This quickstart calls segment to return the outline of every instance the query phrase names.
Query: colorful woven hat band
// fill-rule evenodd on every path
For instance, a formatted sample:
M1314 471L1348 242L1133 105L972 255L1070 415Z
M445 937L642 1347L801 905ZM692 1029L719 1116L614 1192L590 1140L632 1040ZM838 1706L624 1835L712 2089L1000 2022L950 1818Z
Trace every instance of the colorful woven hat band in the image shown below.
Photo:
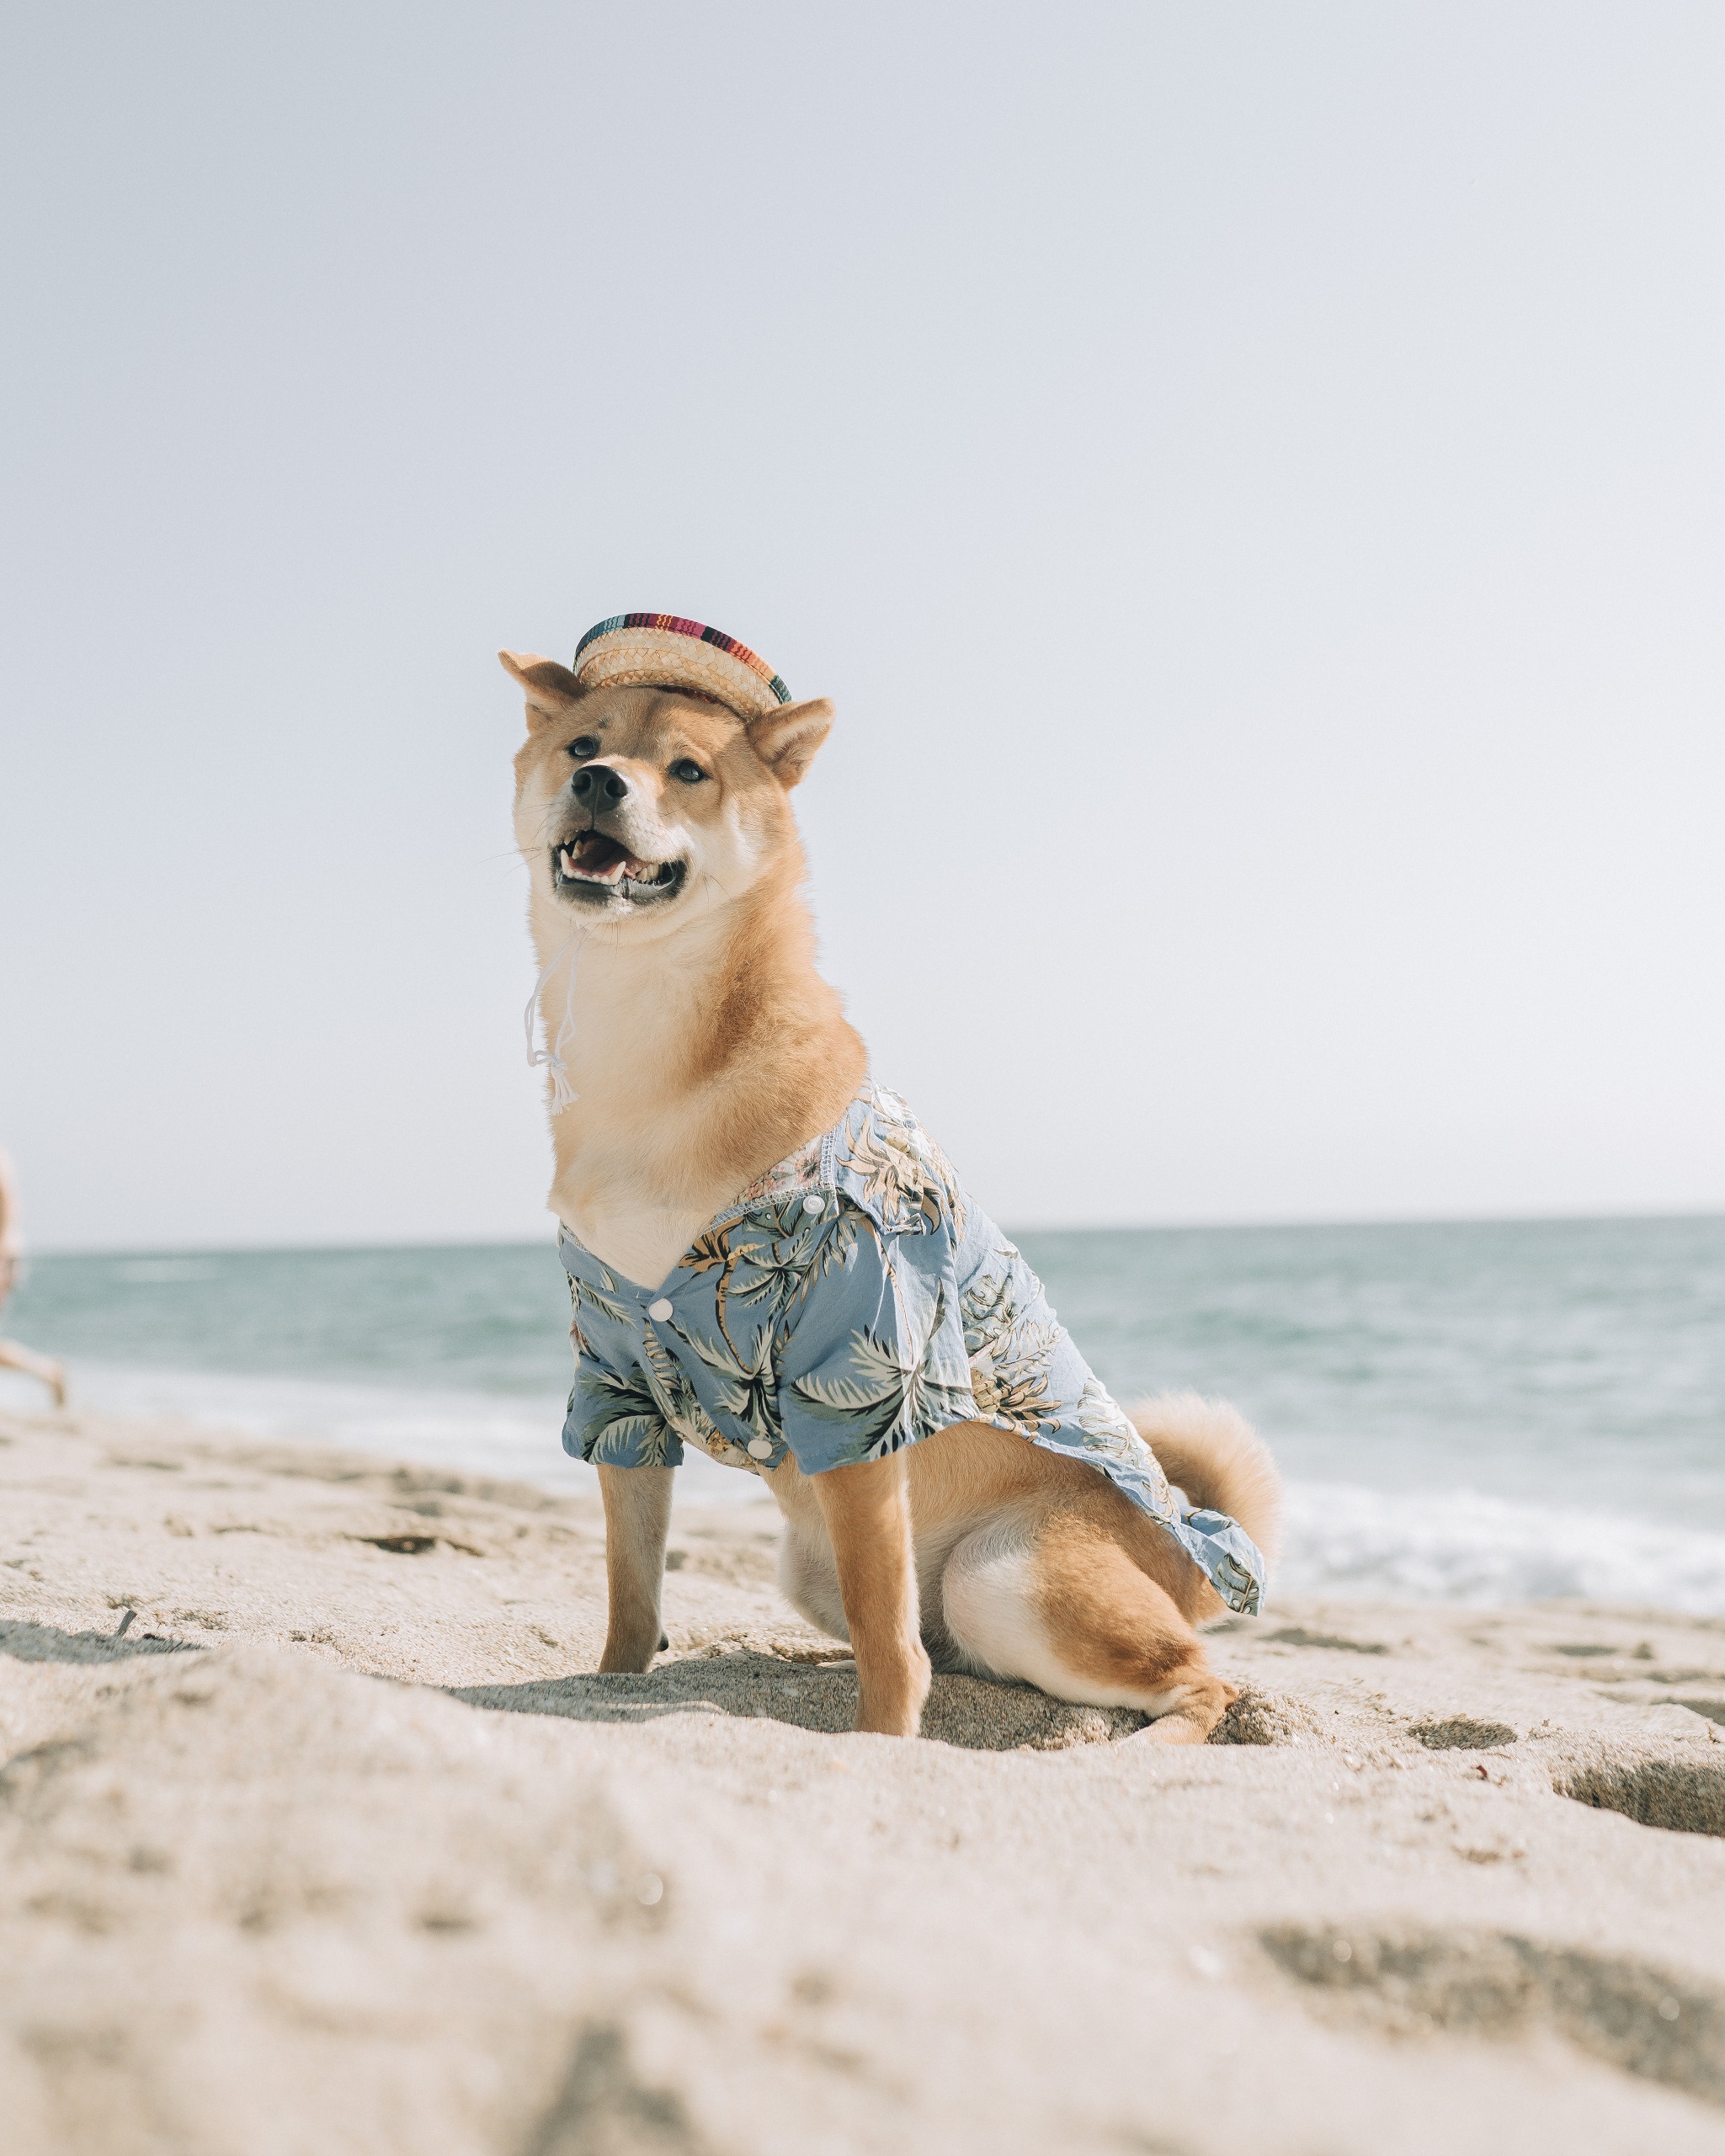
M572 670L583 686L646 685L690 689L722 702L745 719L759 718L791 700L790 690L764 659L726 633L684 618L657 614L633 613L610 618L590 629L578 645Z

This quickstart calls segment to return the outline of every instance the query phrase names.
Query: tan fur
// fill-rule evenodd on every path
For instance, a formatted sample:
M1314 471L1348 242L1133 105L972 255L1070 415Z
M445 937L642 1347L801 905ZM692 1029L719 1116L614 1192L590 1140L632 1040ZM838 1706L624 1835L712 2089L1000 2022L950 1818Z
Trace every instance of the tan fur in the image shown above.
M582 933L567 1061L578 1100L552 1118L556 1160L551 1206L599 1257L642 1286L659 1284L708 1221L754 1178L836 1122L866 1076L866 1051L815 967L812 925L800 892L806 870L788 800L831 726L831 706L820 700L748 722L712 701L647 685L583 691L567 668L530 655L503 654L528 699L529 736L517 758L516 835L533 880L529 915L542 966ZM1209 1669L1193 1625L1223 1605L1173 1540L1097 1471L983 1424L967 1422L885 1460L805 1477L789 1458L766 1480L785 1518L780 1583L804 1616L856 1649L861 1729L914 1735L934 1665L1025 1678L1073 1701L1141 1706L1158 1742L1203 1742L1235 1695ZM1147 1403L1137 1424L1191 1501L1233 1513L1267 1552L1278 1537L1280 1488L1268 1452L1232 1408L1181 1394ZM603 1669L645 1669L656 1650L671 1470L602 1469L611 1612ZM570 775L590 762L627 780L614 835L639 862L681 864L677 895L635 908L559 891L556 849L578 825ZM547 1036L556 1034L565 992L555 977L545 992ZM692 786L675 776L684 757L706 775Z
M1129 1416L1156 1455L1171 1483L1185 1492L1194 1505L1223 1512L1238 1520L1272 1566L1280 1552L1283 1523L1282 1483L1269 1449L1232 1404L1186 1392L1160 1396L1131 1408ZM1206 1617L1222 1614L1225 1606L1206 1580L1202 1582Z
M620 1468L601 1466L598 1470L605 1514L609 1601L607 1637L599 1667L601 1673L643 1671L663 1642L660 1607L667 1536L671 1513L674 1470L667 1467Z
M533 876L529 918L542 966L581 931L570 1075L579 1099L552 1121L556 1168L548 1202L595 1253L642 1286L658 1285L700 1228L740 1188L837 1120L866 1074L866 1054L835 993L815 972L812 922L798 894L807 870L787 799L832 721L825 700L790 707L748 726L721 705L652 688L610 688L583 695L555 663L509 654L504 663L529 689L530 732L517 758L516 837ZM691 862L685 892L658 917L582 919L552 890L549 849L568 819L569 743L591 735L642 798L631 838L658 859L685 854ZM691 792L669 778L670 766L688 754L711 775ZM556 980L546 990L546 1012L561 1014L562 989Z
M936 1666L1022 1678L1077 1702L1137 1706L1156 1717L1158 1742L1202 1741L1235 1695L1208 1669L1193 1623L1221 1606L1205 1577L1162 1530L1097 1471L982 1423L966 1423L934 1435L902 1453L910 1501L920 1632ZM809 1621L838 1637L855 1638L829 1538L821 1531L820 1499L832 1474L806 1478L789 1460L771 1477L771 1488L788 1520L780 1576L787 1597ZM1020 1652L969 1632L949 1606L949 1594L993 1553L1021 1562L1025 1632L1038 1635L1045 1653Z
M818 1506L844 1615L844 1632L855 1651L859 1676L858 1730L896 1736L915 1736L930 1682L930 1664L922 1636L906 1456L902 1453L876 1461L841 1467L804 1481Z

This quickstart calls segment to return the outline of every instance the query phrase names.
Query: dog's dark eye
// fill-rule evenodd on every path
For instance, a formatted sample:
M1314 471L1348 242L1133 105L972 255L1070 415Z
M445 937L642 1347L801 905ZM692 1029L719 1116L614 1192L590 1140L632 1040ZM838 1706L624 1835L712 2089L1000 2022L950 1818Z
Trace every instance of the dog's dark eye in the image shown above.
M596 737L583 735L566 744L566 753L575 759L586 759L597 753L600 743Z
M708 775L700 767L687 757L673 763L670 767L670 775L683 783L692 785L704 781Z

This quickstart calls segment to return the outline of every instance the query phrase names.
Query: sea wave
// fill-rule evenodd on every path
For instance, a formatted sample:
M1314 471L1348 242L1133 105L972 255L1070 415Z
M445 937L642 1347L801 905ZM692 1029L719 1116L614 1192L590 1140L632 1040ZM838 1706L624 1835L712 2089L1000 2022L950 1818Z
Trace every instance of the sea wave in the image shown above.
M1290 1486L1284 1557L1273 1584L1276 1591L1384 1597L1483 1606L1571 1598L1698 1615L1725 1615L1725 1536L1646 1516L1564 1509L1507 1500L1468 1488L1387 1493L1356 1485L1295 1483Z

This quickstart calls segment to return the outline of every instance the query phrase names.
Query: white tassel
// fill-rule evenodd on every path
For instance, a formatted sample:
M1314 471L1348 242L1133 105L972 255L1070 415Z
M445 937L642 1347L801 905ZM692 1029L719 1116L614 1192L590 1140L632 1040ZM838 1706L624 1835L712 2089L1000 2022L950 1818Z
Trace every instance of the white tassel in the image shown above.
M575 1028L572 1000L579 946L584 937L578 929L541 971L530 996L524 1015L529 1067L547 1067L551 1075L551 1113L557 1114L574 1104L578 1098L570 1083L562 1051L573 1037ZM540 1050L535 1046L535 1021L540 997L553 972L566 957L569 960L562 1019L554 1041Z

